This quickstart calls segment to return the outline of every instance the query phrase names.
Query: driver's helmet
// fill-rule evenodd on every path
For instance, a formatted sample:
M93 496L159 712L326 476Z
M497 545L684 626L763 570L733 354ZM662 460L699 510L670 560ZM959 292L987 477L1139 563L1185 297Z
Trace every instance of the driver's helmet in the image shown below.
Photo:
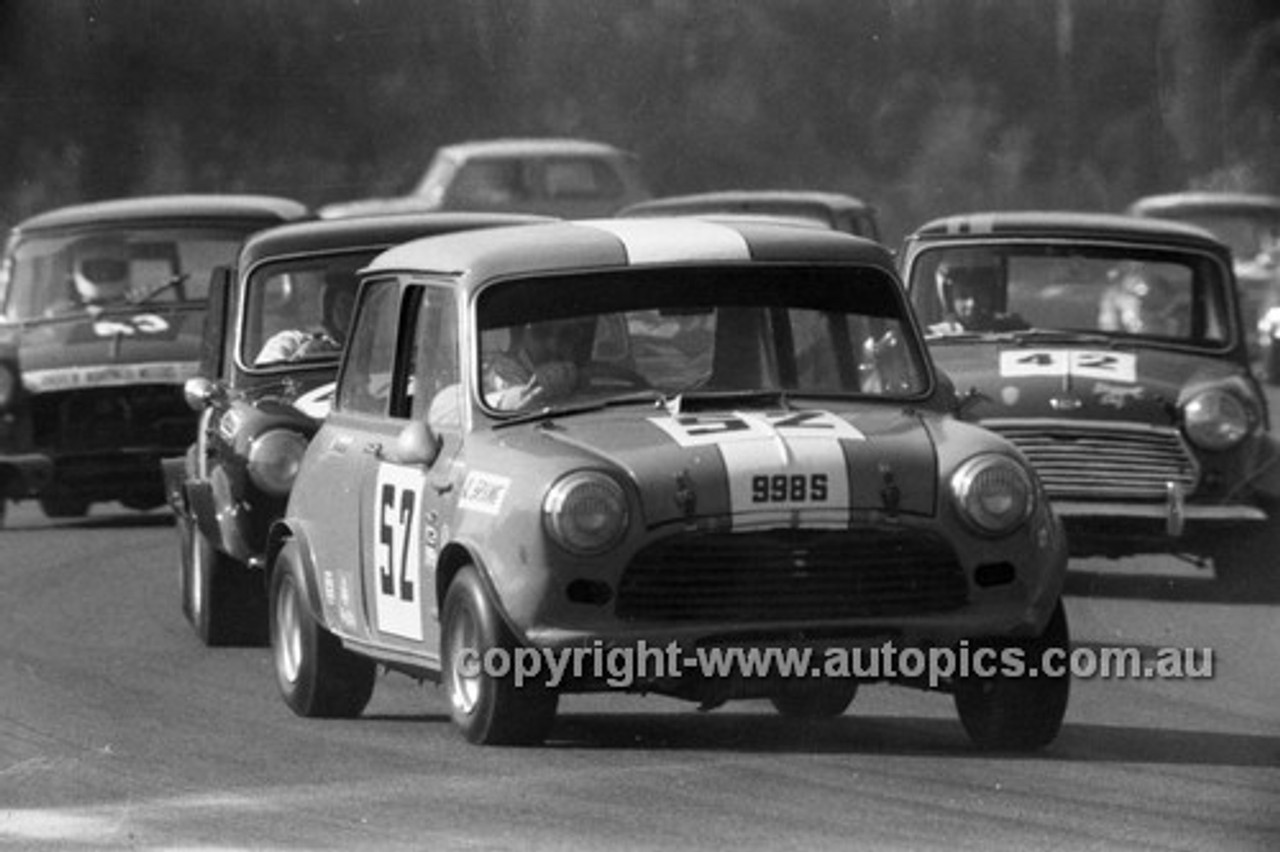
M89 237L72 245L72 273L75 290L81 302L90 305L124 301L128 297L130 264L128 247L123 241L112 237Z
M983 258L949 258L941 261L936 269L936 281L939 301L945 313L963 320L971 316L988 316L996 313L1000 307L1000 269L994 260Z

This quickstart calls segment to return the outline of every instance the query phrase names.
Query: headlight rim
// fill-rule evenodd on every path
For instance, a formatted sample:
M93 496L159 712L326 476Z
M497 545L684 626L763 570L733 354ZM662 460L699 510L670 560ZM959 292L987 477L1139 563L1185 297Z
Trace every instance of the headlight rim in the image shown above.
M960 518L971 531L985 538L1004 538L1026 525L1035 513L1040 495L1037 478L1027 465L1015 457L1004 453L988 451L971 456L956 467L950 479L950 491L953 504ZM998 528L983 524L970 509L968 502L969 493L979 475L997 465L1002 466L1015 473L1021 481L1024 495L1021 511L1010 521Z
M295 429L277 426L256 435L249 442L245 458L248 477L255 486L265 493L278 497L288 495L294 483L309 441L307 437ZM289 473L282 475L272 470L280 467L282 459L286 461L291 469ZM292 451L279 442L286 441L293 445ZM286 459L282 454L288 452L293 454ZM268 459L262 459L265 454L273 454Z
M1219 386L1200 389L1186 398L1179 406L1180 424L1182 433L1191 444L1198 449L1209 452L1224 452L1234 449L1244 442L1255 429L1258 422L1256 407L1247 399L1229 388ZM1217 440L1203 431L1202 424L1193 423L1189 412L1194 404L1209 398L1214 398L1228 401L1239 408L1242 421L1238 434L1225 440ZM1220 418L1209 425L1216 427L1221 422ZM1219 406L1213 410L1222 411Z
M602 555L616 548L625 538L631 526L631 509L626 490L617 478L606 472L596 469L578 469L564 474L557 478L545 492L542 503L542 524L544 532L550 541L567 553L576 557L593 557ZM565 532L563 521L566 517L565 506L575 490L594 485L602 486L615 499L618 510L612 521L613 527L608 536L595 544L583 545L574 541Z

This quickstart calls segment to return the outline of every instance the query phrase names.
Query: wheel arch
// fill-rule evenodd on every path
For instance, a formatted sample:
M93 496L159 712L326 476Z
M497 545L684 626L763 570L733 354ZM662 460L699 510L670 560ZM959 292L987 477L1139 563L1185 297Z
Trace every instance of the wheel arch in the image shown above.
M438 559L435 572L435 609L438 619L443 611L445 597L454 579L461 570L468 565L474 568L489 600L490 604L511 633L523 643L525 639L524 631L517 626L508 612L493 582L487 565L472 546L462 542L454 541L447 544L442 550Z
M277 557L287 542L293 541L297 543L299 556L302 563L302 577L305 599L312 615L320 625L325 625L324 611L314 571L315 561L314 554L305 524L295 519L286 519L275 521L269 530L266 549L264 553L264 568L266 588L270 590L277 567Z

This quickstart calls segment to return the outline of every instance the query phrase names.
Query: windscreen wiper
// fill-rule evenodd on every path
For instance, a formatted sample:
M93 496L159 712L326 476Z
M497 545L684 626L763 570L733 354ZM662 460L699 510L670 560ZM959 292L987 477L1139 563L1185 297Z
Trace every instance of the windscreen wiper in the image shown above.
M190 276L186 273L179 273L151 287L132 294L129 300L132 305L144 304L156 296L170 289L184 284Z

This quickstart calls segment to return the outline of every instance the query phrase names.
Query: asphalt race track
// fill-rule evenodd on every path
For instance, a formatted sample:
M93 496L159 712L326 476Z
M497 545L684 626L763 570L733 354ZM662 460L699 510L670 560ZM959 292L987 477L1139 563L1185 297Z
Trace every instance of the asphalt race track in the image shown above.
M622 695L566 698L549 744L537 749L480 748L466 744L449 723L439 691L394 674L382 677L365 717L349 722L295 718L278 698L267 649L204 649L181 617L177 585L177 535L166 512L139 514L105 505L81 522L48 521L32 503L11 507L0 554L0 848L31 849L854 849L1280 849L1280 554L1268 581L1228 593L1206 571L1170 558L1076 562L1069 580L1067 606L1076 647L1213 648L1213 679L1076 680L1063 732L1049 749L1031 756L979 753L970 746L947 696L882 685L865 687L847 714L828 723L785 722L764 702L738 703L707 713L665 698Z

